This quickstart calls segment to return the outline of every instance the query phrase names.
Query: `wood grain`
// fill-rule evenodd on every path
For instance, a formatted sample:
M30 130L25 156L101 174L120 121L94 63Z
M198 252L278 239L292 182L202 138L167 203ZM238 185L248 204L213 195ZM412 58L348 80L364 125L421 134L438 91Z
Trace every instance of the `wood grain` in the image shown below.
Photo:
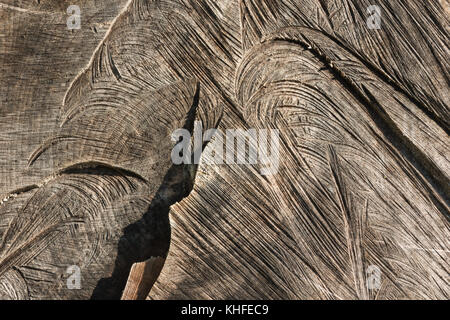
M449 203L449 18L447 1L377 1L381 14L381 29L367 28L369 0L149 0L79 1L82 28L69 31L66 26L68 1L1 1L0 6L0 230L0 299L120 299L250 299L449 299ZM208 164L206 151L200 165L173 165L170 155L175 143L171 138L172 131L183 127L193 133L195 120L202 122L203 129L276 129L280 133L279 168L275 175L261 175L261 165ZM67 268L74 265L81 269L81 288L69 290ZM371 265L381 271L381 284L376 290L367 286Z

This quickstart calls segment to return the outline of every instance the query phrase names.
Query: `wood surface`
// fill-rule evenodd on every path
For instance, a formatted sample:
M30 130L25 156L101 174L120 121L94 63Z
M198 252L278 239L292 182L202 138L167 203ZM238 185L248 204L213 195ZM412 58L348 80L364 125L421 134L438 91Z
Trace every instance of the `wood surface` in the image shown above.
M0 299L264 299L449 299L449 221L449 103L449 3L445 0L126 0L37 0L1 0L0 11ZM209 129L278 130L280 137L278 172L269 176L261 173L262 165L208 164L208 143L200 165L174 165L171 159L173 130L184 128L194 134L194 121L201 121L204 133ZM380 29L369 29L367 7L375 4L381 9ZM69 5L80 6L81 28L68 30ZM80 267L80 288L71 289L69 266ZM376 289L367 286L372 266L380 270L380 284Z

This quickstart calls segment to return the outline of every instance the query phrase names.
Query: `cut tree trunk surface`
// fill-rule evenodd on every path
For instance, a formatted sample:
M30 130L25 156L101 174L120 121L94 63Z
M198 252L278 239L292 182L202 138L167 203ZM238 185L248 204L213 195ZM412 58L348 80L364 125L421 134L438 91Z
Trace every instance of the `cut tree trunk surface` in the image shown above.
M447 1L341 0L200 0L24 1L2 0L0 10L0 299L305 299L448 299L450 262L449 161L449 5ZM266 175L267 164L214 164L213 154L220 135L230 129L277 132L279 136L276 171ZM171 134L182 127L193 136L218 128L212 142L205 144L201 164L174 164L172 152L178 143ZM79 29L69 24L79 21ZM200 121L201 131L193 130Z

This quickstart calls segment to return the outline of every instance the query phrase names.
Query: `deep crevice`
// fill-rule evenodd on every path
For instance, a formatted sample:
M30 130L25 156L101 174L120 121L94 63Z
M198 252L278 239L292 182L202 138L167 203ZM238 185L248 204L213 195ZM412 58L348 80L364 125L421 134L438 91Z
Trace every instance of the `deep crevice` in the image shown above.
M194 186L196 165L184 164L179 165L173 165L166 174L161 185L155 195L142 218L123 229L123 234L118 242L116 262L111 277L99 280L91 296L91 299L120 299L128 278L129 273L133 264L145 261L152 257L159 257L166 258L170 246L171 232L169 217L170 206L180 201L189 195ZM198 83L192 106L187 114L185 123L183 128L193 133L199 100L200 85Z

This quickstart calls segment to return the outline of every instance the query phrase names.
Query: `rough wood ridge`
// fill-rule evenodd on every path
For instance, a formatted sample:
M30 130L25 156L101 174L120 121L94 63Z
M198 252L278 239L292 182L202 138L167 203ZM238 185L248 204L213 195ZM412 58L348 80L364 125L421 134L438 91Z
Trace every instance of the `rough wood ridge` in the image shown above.
M407 0L128 0L33 1L1 0L0 15L0 299L310 299L450 299L449 128L450 123L449 6L447 0ZM208 143L201 164L174 165L171 156L174 130L184 128L193 134L195 120L202 123L203 132L209 129L279 130L279 170L273 175L261 174L261 165L206 164ZM81 28L69 31L67 7L74 4L80 6ZM369 28L370 8L375 4L381 11L379 28Z

